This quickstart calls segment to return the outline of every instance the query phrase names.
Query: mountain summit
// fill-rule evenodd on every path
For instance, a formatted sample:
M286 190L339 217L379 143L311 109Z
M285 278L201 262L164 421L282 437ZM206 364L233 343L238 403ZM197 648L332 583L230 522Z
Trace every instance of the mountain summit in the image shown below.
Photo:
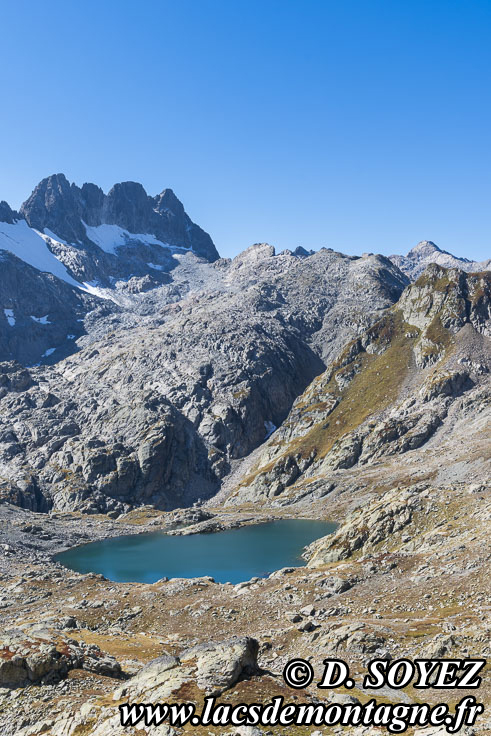
M388 258L413 280L419 277L429 264L435 263L446 268L458 268L467 272L476 272L488 270L491 266L491 259L481 262L472 261L466 258L457 257L441 249L433 241L423 240L410 250L406 256L393 255Z
M101 315L117 310L116 303L171 282L170 272L178 266L182 257L206 264L216 261L219 257L211 237L190 219L182 204L170 188L153 197L149 196L141 184L130 182L117 183L106 195L96 184L85 184L81 187L70 183L63 174L56 174L41 181L17 213L5 202L0 200L0 310L5 318L0 325L0 356L4 359L15 358L27 363L49 359L56 352L57 358L75 349L74 344L83 332L82 324L86 314L96 309Z
M115 184L106 195L96 184L86 183L80 188L74 184L70 184L63 174L55 174L41 181L21 208L20 213L31 227L44 232L48 229L67 243L83 243L91 239L86 227L97 227L104 225L114 225L122 228L132 234L150 234L165 244L193 250L198 255L210 261L216 260L219 256L210 236L191 220L186 213L182 204L171 189L166 189L154 197L149 196L141 184L129 181Z

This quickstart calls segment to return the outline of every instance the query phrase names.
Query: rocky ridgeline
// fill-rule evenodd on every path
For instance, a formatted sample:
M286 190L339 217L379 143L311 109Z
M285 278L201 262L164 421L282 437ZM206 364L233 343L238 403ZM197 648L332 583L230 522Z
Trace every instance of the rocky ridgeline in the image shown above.
M430 264L435 264L445 268L457 268L466 272L479 272L490 270L491 266L491 258L481 262L474 261L464 258L456 257L446 251L441 250L434 242L425 240L420 242L413 248L409 252L406 256L394 255L390 256L390 260L402 270L412 280L417 279Z
M0 405L0 458L9 470L2 487L2 497L37 510L51 508L121 513L134 504L153 504L160 508L175 508L215 494L234 461L243 458L263 442L270 428L281 424L296 398L348 340L363 332L398 298L407 280L381 255L355 259L325 249L308 257L285 254L277 255L269 245L256 245L233 260L204 265L189 253L176 273L174 285L152 293L152 312L137 317L129 310L90 315L89 335L77 341L80 351L50 367L29 368L29 383L21 390L10 390L8 381L22 369L15 363L3 364L7 384ZM198 294L192 285L204 285Z
M231 504L262 500L281 504L294 502L309 493L309 481L313 478L310 491L316 494L330 493L336 485L336 472L373 463L387 456L404 454L422 447L437 433L445 435L459 417L489 407L491 356L489 345L491 326L491 279L489 273L473 274L431 266L416 282L404 291L398 303L362 335L349 343L323 374L316 378L295 402L287 419L267 442L254 467L240 482L227 501ZM457 432L454 441L459 441Z

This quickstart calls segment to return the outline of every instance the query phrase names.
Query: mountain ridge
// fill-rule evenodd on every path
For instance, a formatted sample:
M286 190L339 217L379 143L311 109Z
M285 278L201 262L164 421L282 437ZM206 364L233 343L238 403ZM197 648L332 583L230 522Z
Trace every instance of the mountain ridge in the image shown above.
M86 331L82 324L88 312L107 314L119 311L118 302L131 301L131 297L162 286L170 281L169 273L179 265L179 256L189 254L210 264L220 258L209 235L190 219L182 204L170 188L150 198L140 183L126 182L114 185L107 195L95 184L71 185L63 174L56 174L42 180L17 212L4 201L0 201L0 252L3 256L4 267L0 275L0 360L16 359L28 365L40 362L52 362L77 349L76 341Z
M389 256L390 260L396 265L407 275L413 280L418 278L428 265L434 263L447 268L459 268L464 271L469 272L476 272L489 270L491 267L491 258L480 262L471 260L463 257L455 256L447 251L441 249L432 241L422 240L408 252L406 256L394 255Z
M129 181L114 184L106 194L97 184L85 183L80 187L69 181L62 172L42 179L16 213L5 201L0 201L0 222L13 226L24 220L31 229L45 241L45 245L66 268L68 277L79 283L112 288L115 280L148 277L158 281L176 265L173 255L177 252L190 251L210 262L216 261L220 257L210 236L191 220L172 189L167 188L153 197L147 194L141 183ZM491 267L491 258L480 262L457 256L439 248L433 241L422 240L405 255L390 255L390 260L414 281L431 262L469 272L487 270ZM299 247L293 251L294 255L309 257L313 252ZM0 232L0 247L9 248Z
M331 490L343 483L343 471L357 469L393 455L403 455L424 446L439 432L444 433L454 402L465 394L469 404L487 401L489 391L491 319L491 273L468 273L431 264L416 282L406 287L399 299L365 334L346 344L341 352L295 401L289 416L264 445L255 465L240 482L228 501L231 505L247 503L291 504L309 495L315 499L320 488L325 493L325 482L318 484L318 478L329 478Z

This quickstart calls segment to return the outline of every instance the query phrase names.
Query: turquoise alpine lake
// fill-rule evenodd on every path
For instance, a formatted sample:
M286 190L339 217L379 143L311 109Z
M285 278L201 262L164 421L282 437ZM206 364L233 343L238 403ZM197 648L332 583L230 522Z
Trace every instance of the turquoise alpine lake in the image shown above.
M333 532L338 525L331 522L299 519L295 520L286 519L271 522L249 525L234 529L217 532L186 535L169 535L162 532L118 537L75 547L57 555L55 559L67 567L82 573L96 572L115 582L139 582L152 583L164 577L173 578L210 576L220 583L230 582L234 584L256 577L264 577L281 567L306 565L301 556L304 547L317 539Z

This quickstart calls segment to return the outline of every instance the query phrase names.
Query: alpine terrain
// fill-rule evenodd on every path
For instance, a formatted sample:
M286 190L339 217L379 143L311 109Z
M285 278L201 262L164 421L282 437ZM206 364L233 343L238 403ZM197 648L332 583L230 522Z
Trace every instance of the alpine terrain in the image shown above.
M490 655L490 576L491 260L479 263L454 256L423 240L405 256L347 256L331 249L283 251L259 242L232 259L220 258L210 236L194 223L171 188L153 197L134 181L117 184L106 194L95 183L76 186L59 173L42 181L17 212L0 202L0 722L2 736L98 736L190 733L188 728L120 725L118 705L129 703L194 702L201 706L206 695L217 694L223 703L265 702L279 694L292 703L297 694L283 683L282 670L291 658L309 659L319 677L301 693L301 702L318 702L456 703L468 693L491 706L489 670L478 690L364 690L362 676L370 659L486 657ZM188 535L284 518L326 519L338 523L336 531L303 550L304 564L235 585L215 583L211 577L163 579L154 584L116 583L94 573L80 574L63 567L53 556L70 547L115 536L160 531ZM354 688L316 689L326 656L349 662ZM197 735L283 733L284 730L227 726L192 729ZM288 734L339 734L338 726L288 727ZM491 734L491 718L486 710L478 726L462 733ZM342 727L346 736L374 736L380 729ZM407 733L436 736L445 731L413 727Z

